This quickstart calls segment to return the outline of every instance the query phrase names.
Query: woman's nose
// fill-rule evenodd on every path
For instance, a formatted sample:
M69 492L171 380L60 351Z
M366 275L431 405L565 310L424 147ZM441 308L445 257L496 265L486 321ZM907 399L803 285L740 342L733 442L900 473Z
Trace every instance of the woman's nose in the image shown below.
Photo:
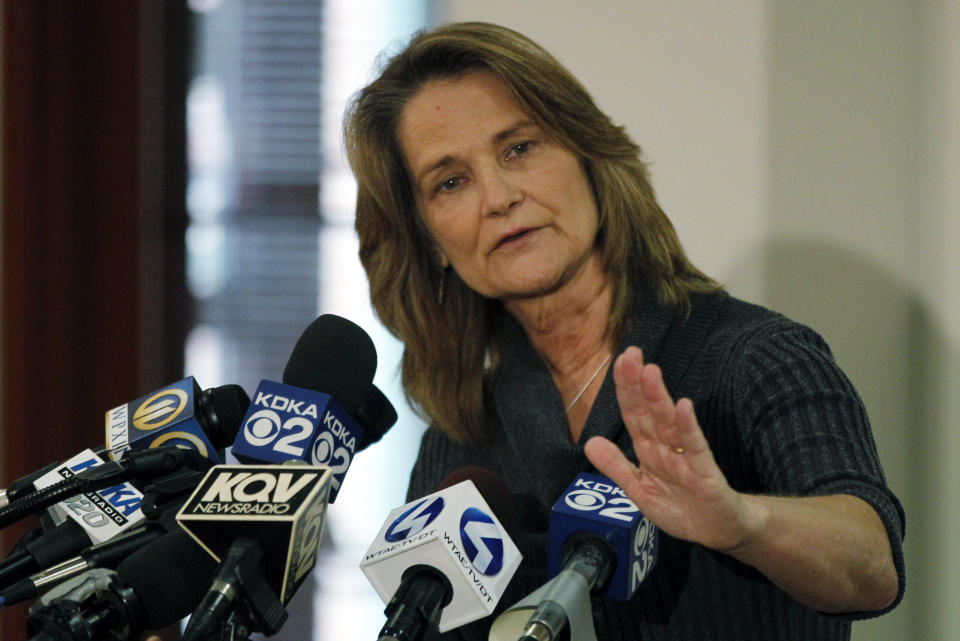
M507 214L517 203L522 201L523 197L522 192L517 183L517 177L504 168L496 167L483 172L478 178L481 190L483 214L491 216Z

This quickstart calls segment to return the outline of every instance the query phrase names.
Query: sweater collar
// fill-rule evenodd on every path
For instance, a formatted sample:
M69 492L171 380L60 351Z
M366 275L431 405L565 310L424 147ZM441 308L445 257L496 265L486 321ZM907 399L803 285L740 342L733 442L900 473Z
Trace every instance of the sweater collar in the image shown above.
M591 436L602 435L614 441L624 428L616 399L611 366L607 372L589 415L579 443L575 446L569 443L566 416L561 398L545 366L533 349L522 328L513 318L506 315L499 366L493 379L493 399L506 437L518 452L527 452L535 458L575 454ZM629 322L615 357L630 345L642 347L646 362L657 362L661 347L675 317L672 310L649 297L641 296L634 315Z

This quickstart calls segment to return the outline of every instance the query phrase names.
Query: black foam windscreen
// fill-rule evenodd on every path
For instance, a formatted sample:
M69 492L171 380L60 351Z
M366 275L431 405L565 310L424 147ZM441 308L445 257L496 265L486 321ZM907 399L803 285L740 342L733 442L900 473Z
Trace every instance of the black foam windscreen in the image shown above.
M357 447L357 451L362 451L372 444L380 440L383 436L399 419L396 410L385 395L376 385L372 385L370 391L362 404L355 411L354 416L364 429L363 439Z
M353 411L363 403L370 391L377 364L376 348L366 331L351 321L332 314L324 314L315 319L304 331L298 340L283 373L282 383L289 385L329 394L349 411Z
M453 471L441 480L436 490L442 490L467 480L472 482L497 518L508 532L514 529L516 510L516 504L512 492L504 479L496 473L488 469L476 466L469 466Z
M232 445L238 433L245 415L250 405L250 398L241 386L234 384L229 384L205 390L202 395L203 428L215 448L223 448Z
M117 575L135 591L141 607L146 629L159 629L172 624L191 614L209 588L212 577L217 568L217 562L182 529L176 528L127 557L116 568Z

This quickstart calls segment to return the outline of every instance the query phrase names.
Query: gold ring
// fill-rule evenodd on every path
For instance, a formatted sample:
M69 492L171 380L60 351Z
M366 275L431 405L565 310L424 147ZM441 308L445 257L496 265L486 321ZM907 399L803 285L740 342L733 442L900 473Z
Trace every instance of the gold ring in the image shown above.
M681 447L672 447L672 449L675 453L680 454L684 454L685 452L685 448Z

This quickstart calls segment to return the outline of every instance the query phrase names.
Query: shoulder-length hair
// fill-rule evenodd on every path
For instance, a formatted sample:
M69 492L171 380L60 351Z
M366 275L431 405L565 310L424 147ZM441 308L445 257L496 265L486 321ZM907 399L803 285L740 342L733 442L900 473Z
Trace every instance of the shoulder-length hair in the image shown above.
M354 96L347 111L344 129L347 154L358 184L355 227L359 237L359 256L369 280L371 301L382 323L405 344L402 362L402 383L408 399L424 418L458 441L482 442L485 436L484 375L497 367L500 303L476 294L451 271L440 267L426 226L418 213L412 183L399 141L399 123L406 104L427 81L481 71L495 75L520 106L545 132L580 158L595 194L600 217L595 245L614 290L608 330L619 338L640 290L672 306L687 307L690 292L715 290L720 286L689 263L671 223L657 203L640 150L621 126L614 125L576 78L539 45L513 30L492 24L471 22L451 24L416 34L404 49L387 60L378 77Z

